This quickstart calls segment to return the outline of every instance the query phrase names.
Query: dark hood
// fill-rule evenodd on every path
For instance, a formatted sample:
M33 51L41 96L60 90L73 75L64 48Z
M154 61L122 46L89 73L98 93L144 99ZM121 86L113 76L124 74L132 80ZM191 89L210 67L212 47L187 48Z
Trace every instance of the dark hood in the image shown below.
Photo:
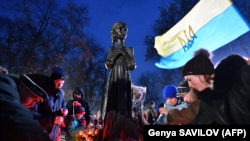
M14 79L8 75L0 73L0 99L6 99L6 96L10 97L19 101L20 101L19 95L17 91L14 90L17 90L17 83L18 79Z
M72 96L75 101L73 94L77 91L79 91L81 94L81 100L85 99L84 98L84 90L80 87L78 87L73 91Z
M231 55L230 55L223 59L216 68L215 71L214 84L214 88L215 94L214 92L214 97L220 98L224 98L224 97L231 89L233 85L234 80L236 79L235 77L237 72L240 67L247 64L246 60L240 56L235 54Z

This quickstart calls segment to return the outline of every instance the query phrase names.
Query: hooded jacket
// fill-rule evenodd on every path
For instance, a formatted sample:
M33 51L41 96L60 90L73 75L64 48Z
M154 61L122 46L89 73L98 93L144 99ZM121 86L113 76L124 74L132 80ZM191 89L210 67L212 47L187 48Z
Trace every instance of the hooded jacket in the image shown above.
M32 115L29 110L20 103L20 99L19 94L17 90L18 81L16 82L10 77L4 74L0 73L0 126L0 140L3 141L50 141L48 134L45 133L37 120L34 120Z
M66 106L67 106L68 111L69 109L69 114L67 115L73 115L73 103L74 101L78 101L83 106L85 110L85 114L84 116L87 123L88 125L90 121L91 109L91 107L89 101L85 100L84 97L84 92L82 88L81 87L77 87L72 94L73 99L68 101ZM76 100L74 97L74 93L75 91L79 91L81 94L81 98L80 100Z

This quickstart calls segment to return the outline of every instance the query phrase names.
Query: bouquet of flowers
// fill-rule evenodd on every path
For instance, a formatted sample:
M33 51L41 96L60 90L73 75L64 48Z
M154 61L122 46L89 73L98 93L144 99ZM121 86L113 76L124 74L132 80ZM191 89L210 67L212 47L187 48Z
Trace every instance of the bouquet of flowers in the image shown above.
M94 127L95 126L91 123L85 128L87 129L79 131L77 135L76 134L77 141L95 141L97 138L98 132L99 134L99 129Z

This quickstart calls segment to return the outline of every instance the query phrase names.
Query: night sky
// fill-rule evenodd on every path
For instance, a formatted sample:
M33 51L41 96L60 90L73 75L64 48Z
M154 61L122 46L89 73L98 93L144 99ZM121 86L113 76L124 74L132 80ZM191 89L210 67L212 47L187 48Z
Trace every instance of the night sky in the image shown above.
M142 72L158 70L159 68L155 66L155 62L145 62L146 47L143 43L144 39L146 35L152 35L153 31L151 27L154 23L154 21L160 17L160 12L158 9L159 6L163 6L173 0L70 0L69 1L80 5L84 4L88 7L90 20L88 25L85 30L88 34L92 35L105 49L106 53L111 43L111 38L110 31L113 24L118 21L122 21L126 23L128 27L128 33L127 37L125 41L126 42L126 46L130 46L134 48L134 53L137 66L135 70L130 72L133 84L135 84L138 78ZM8 0L2 0L0 3L0 8L5 5ZM0 10L0 14L6 15L5 11ZM61 4L68 1L68 0L60 0Z
M113 24L118 21L122 21L126 23L128 27L128 33L127 37L125 41L127 46L132 46L134 49L134 53L137 66L135 70L130 72L133 83L135 83L139 76L142 72L151 71L159 69L155 66L155 62L145 62L146 47L143 43L144 39L146 35L152 35L153 33L151 26L153 25L155 20L159 18L160 14L158 7L169 3L170 0L92 0L90 1L76 0L73 2L77 2L80 4L84 4L88 6L89 10L90 24L87 28L87 32L93 34L96 39L99 40L103 47L106 47L106 51L108 51L108 48L111 44L111 38L110 31Z

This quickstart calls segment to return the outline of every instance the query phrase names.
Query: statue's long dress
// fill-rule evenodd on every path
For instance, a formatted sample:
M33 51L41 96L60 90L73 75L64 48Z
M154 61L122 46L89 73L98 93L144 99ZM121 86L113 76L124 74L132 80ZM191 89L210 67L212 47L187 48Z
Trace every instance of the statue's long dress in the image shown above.
M118 114L131 118L132 116L132 103L131 82L131 78L129 72L129 70L134 70L135 68L135 62L133 52L133 48L129 47L124 48L127 53L128 56L118 55L117 58L116 56L117 53L116 53L119 47L115 47L111 46L109 49L108 54L106 61L106 66L110 71L110 72L107 85L107 90L106 95L107 93L106 113L113 110ZM114 59L114 63L113 67L108 68L110 61L108 60L111 60ZM115 60L113 57L116 57L116 58ZM127 60L128 62L125 61Z
M132 101L131 82L131 78L128 70L134 70L136 66L133 53L133 48L130 47L122 48L127 52L126 55L117 55L117 50L120 48L111 46L109 49L108 54L105 65L110 72L107 85L105 105L106 107L104 123L103 136L103 141L125 140L129 137L136 139L138 138L138 131L137 124L134 123L132 119ZM110 64L111 60L114 60L114 64Z

